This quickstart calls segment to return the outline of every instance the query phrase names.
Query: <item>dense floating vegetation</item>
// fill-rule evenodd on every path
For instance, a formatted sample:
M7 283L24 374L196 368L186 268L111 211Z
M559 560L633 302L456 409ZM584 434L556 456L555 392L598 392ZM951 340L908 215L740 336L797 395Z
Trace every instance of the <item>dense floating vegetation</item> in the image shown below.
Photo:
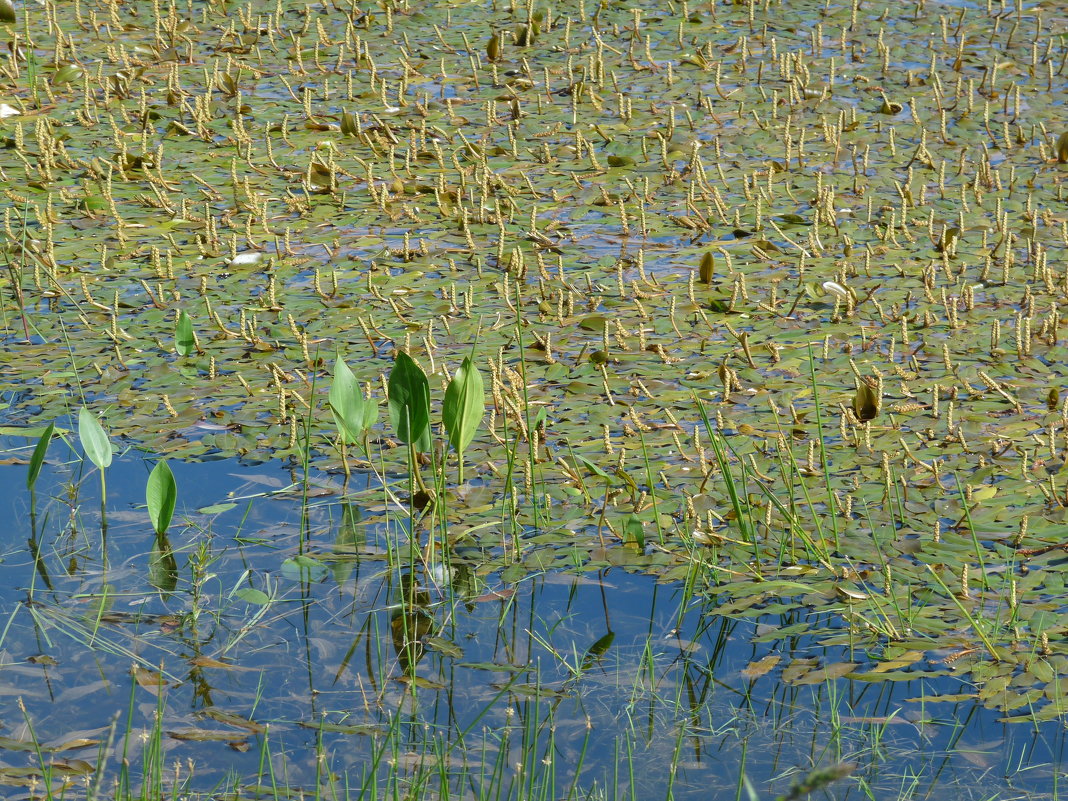
M513 583L531 572L621 567L680 584L720 615L743 618L810 609L778 637L808 636L843 657L769 655L749 670L801 685L845 676L871 682L955 675L972 684L959 694L1029 722L1063 715L1068 658L1062 571L1068 408L1062 326L1068 223L1063 207L1068 144L1062 101L1068 21L1058 4L845 2L481 3L99 0L19 6L0 0L9 52L0 63L4 255L2 387L9 426L44 426L86 406L123 446L173 460L282 461L345 478L344 502L412 543L419 562ZM154 474L158 566L177 489ZM297 567L313 577L319 547L301 532ZM246 598L264 600L270 587L250 576Z

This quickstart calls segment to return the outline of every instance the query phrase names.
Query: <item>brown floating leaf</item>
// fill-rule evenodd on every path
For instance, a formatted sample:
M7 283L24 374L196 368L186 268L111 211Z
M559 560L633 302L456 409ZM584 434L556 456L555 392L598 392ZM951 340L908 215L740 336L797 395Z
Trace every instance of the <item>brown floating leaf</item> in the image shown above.
M751 679L755 679L766 674L774 668L781 660L780 655L770 654L761 659L750 663L746 668L742 669L741 674L745 677Z
M515 589L492 590L472 600L475 603L499 600L505 600L511 598L515 593Z
M267 730L265 726L235 713L222 710L216 707L209 707L204 710L204 715L218 722L244 729L256 733L261 733Z
M167 682L159 672L135 665L131 669L131 673L139 685L154 695L158 695L162 688L168 686Z
M183 729L166 731L166 734L173 739L184 741L207 742L238 742L242 739L232 731L212 730L192 727Z
M792 684L799 685L807 685L823 683L825 681L843 677L855 670L859 663L847 662L840 662L827 665L825 667L812 670L796 679Z

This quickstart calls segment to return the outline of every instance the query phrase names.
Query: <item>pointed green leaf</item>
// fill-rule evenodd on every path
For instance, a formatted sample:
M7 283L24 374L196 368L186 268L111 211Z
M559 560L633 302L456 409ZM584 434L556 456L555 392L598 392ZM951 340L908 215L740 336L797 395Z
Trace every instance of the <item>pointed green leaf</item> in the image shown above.
M876 390L866 382L861 381L856 390L853 401L853 411L858 420L863 421L868 421L873 419L877 416L879 408L879 399Z
M195 343L192 320L184 310L179 310L176 323L175 338L175 350L181 356L187 356L195 349Z
M613 643L615 638L615 633L609 630L591 645L585 653L582 663L582 669L586 670L605 655Z
M636 543L640 551L645 549L645 537L644 526L641 520L635 514L630 514L625 518L623 527L624 535L624 541L630 540Z
M604 480L608 485L615 485L619 483L615 477L608 474L597 465L585 457L575 454L576 462L584 466L596 475Z
M31 457L27 477L27 488L31 490L33 489L41 471L50 441L54 432L54 422L51 422L41 435L36 445L33 453Z
M357 443L362 441L364 433L374 422L377 415L377 405L364 398L357 380L351 370L343 359L338 357L335 362L332 384L328 396L328 402L340 435L345 443Z
M344 110L341 117L340 126L341 133L346 136L354 137L358 135L358 125L355 117L351 112Z
M176 482L166 460L160 460L152 470L147 483L146 492L146 499L150 519L157 534L163 536L169 527L176 503L177 493Z
M112 462L112 451L111 444L105 431L95 417L86 407L82 407L79 412L79 440L86 455L99 469L106 469Z
M478 370L467 356L456 371L446 391L443 404L443 420L448 436L449 443L457 453L462 454L473 439L485 413L485 397L483 380Z
M391 424L398 437L403 442L413 444L418 450L430 450L429 410L429 386L424 371L403 351L398 354L388 380L388 403Z

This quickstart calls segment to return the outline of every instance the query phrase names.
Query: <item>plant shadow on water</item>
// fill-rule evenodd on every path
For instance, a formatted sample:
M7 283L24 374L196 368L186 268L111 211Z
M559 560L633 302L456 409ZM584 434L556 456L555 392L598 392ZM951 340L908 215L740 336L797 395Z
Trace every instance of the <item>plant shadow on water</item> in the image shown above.
M20 467L4 467L0 508L9 519L0 568L6 617L0 649L5 678L0 782L10 786L5 799L41 794L46 775L54 791L76 798L95 768L107 792L164 788L237 797L295 797L381 787L478 798L490 787L502 798L704 798L787 790L817 769L853 777L834 796L991 798L1010 790L1039 796L1055 788L1064 746L1063 723L1005 724L956 678L942 675L877 683L848 678L836 666L863 660L847 646L827 646L806 635L781 637L815 614L800 608L742 618L720 615L715 600L625 569L534 572L509 583L458 552L450 564L428 571L412 558L403 524L375 524L373 510L348 501L332 478L312 478L311 500L303 502L293 472L226 461L172 465L182 498L171 530L172 566L163 570L141 494L150 465L128 453L110 468L107 547L99 536L97 485L73 462L43 468L32 532Z

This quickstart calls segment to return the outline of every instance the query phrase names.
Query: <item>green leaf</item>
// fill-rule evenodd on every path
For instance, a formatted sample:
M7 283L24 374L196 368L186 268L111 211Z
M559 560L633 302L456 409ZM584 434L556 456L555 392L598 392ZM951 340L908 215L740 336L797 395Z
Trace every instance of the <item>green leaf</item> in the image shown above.
M615 638L615 633L610 630L591 645L585 652L581 667L582 670L586 670L605 655L613 643Z
M624 534L624 541L629 539L635 542L640 550L644 550L645 542L644 524L636 515L630 514L624 520L623 528Z
M237 504L232 502L224 502L222 503L214 504L197 509L198 514L211 515L220 514L236 508Z
M195 349L195 343L192 320L184 310L179 310L176 323L175 336L175 349L179 356L187 356Z
M156 532L161 536L165 534L170 525L177 499L177 489L175 480L166 460L160 460L151 472L146 486L146 498L150 519Z
M27 477L27 488L33 490L42 468L49 444L54 432L54 422L48 424L38 441L31 457Z
M472 441L485 413L485 396L483 380L478 370L467 356L456 371L446 390L443 405L443 420L448 436L449 443L461 457L463 453Z
M430 415L428 382L423 370L403 351L398 354L388 380L388 404L391 423L399 439L403 442L413 444L417 449L425 451L430 450L430 434L429 423Z
M378 409L376 404L364 398L357 380L351 370L343 359L338 357L335 362L332 384L328 396L328 400L339 434L346 443L357 443L362 441L365 432L376 421Z
M245 602L260 605L266 605L270 600L269 596L261 590L246 587L236 591L235 595Z
M576 454L574 457L578 463L584 466L596 475L604 480L608 485L615 485L619 483L615 477L608 474L597 465L590 460L580 455Z
M853 401L853 411L858 420L863 421L868 421L873 419L878 415L879 407L879 398L875 389L866 382L861 381L857 387Z
M16 14L13 3L9 0L0 0L0 23L12 23L16 22Z
M346 110L342 114L340 124L341 133L345 136L354 137L358 136L358 126L355 116L350 112Z
M92 413L84 405L79 412L79 440L86 455L96 466L102 470L110 466L112 459L112 451L111 444L105 431Z
M706 285L712 285L715 269L715 257L713 251L709 250L702 257L699 266L699 277L701 282Z
M57 85L72 83L81 79L83 72L81 68L74 64L69 64L61 67L53 74L52 81L53 85Z

